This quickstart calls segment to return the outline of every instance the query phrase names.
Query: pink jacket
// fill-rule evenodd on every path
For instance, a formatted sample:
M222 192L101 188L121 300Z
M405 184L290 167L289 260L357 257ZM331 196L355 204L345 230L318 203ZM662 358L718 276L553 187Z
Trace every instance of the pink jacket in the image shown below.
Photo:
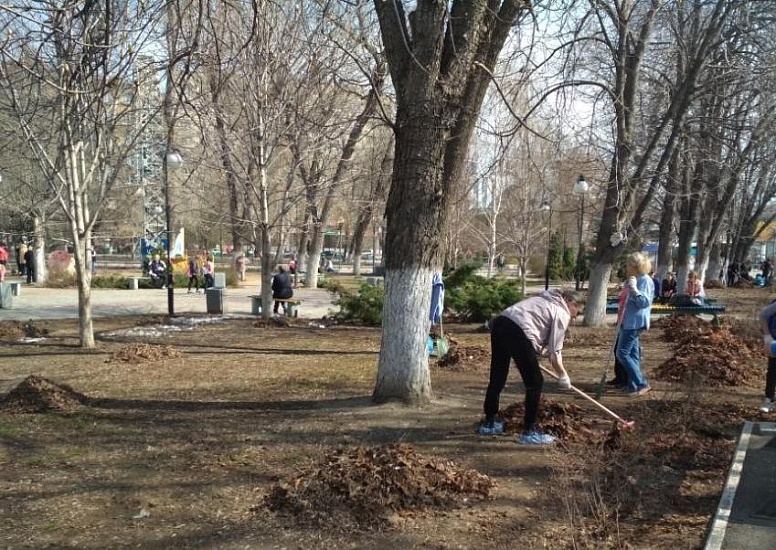
M571 315L565 300L560 290L545 290L540 295L525 299L505 309L501 314L516 323L524 332L538 354L555 359L561 354L566 331L570 323Z

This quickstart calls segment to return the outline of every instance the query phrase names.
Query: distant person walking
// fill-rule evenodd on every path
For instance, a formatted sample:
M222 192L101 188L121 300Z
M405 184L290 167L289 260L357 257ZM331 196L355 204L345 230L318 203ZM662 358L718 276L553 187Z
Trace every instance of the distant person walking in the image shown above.
M212 256L208 255L203 265L203 275L204 279L203 286L205 289L210 288L214 286L214 262Z
M190 293L192 292L192 284L194 284L196 293L200 293L199 286L199 272L200 268L198 264L199 263L196 256L190 256L188 262L188 288L187 292Z
M35 260L35 255L33 247L29 246L26 251L24 257L25 262L26 282L30 284L37 282L37 268Z

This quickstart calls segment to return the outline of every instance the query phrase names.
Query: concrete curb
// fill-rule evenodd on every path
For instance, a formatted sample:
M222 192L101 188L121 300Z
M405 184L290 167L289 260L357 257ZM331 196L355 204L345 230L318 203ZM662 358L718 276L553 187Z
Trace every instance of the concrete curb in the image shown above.
M744 461L753 427L753 422L745 421L734 455L732 463L709 534L704 550L721 550L724 540L725 534L735 498L736 491L742 475Z

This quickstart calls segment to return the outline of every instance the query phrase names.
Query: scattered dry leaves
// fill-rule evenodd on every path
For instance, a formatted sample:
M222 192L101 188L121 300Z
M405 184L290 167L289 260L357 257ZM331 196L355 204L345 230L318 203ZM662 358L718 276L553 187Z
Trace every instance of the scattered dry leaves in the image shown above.
M155 345L143 343L133 343L123 347L112 353L106 362L142 363L182 357L182 353L177 348L170 346Z

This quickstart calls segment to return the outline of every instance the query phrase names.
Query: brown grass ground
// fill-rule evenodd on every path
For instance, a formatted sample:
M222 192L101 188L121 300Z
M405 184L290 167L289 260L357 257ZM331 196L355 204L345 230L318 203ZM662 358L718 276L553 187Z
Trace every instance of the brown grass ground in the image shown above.
M636 401L608 391L602 402L638 425L632 433L613 434L611 421L583 400L545 384L544 423L563 439L553 450L516 446L513 437L474 436L487 379L488 336L472 326L446 326L462 359L453 369L431 363L435 402L422 408L371 404L380 336L378 329L306 326L276 327L245 320L198 325L189 330L148 335L141 330L164 319L100 319L98 350L86 353L78 348L75 321L0 325L0 394L18 392L0 408L0 546L7 548L439 548L701 548L710 517L716 507L741 421L756 417L765 363L757 353L741 357L752 377L738 386L710 386L697 376L685 384L651 379L655 391ZM609 354L614 329L574 326L564 356L575 385L593 393ZM721 289L712 292L744 326L771 297L762 289ZM438 468L460 494L443 504L426 482L415 506L403 506L395 491L409 498L429 472L427 459L452 461ZM643 337L645 371L650 375L676 353L658 327ZM519 419L522 396L518 374L513 370L501 403L505 413ZM458 473L472 469L489 477L496 485L467 494ZM268 506L280 486L307 508ZM29 409L37 390L55 398ZM389 467L377 460L396 442ZM338 471L341 494L325 483ZM21 343L24 335L46 337L36 343ZM350 505L371 513L348 516ZM31 375L39 376L21 391L17 389ZM345 462L331 453L352 453ZM400 469L412 478L394 479Z

